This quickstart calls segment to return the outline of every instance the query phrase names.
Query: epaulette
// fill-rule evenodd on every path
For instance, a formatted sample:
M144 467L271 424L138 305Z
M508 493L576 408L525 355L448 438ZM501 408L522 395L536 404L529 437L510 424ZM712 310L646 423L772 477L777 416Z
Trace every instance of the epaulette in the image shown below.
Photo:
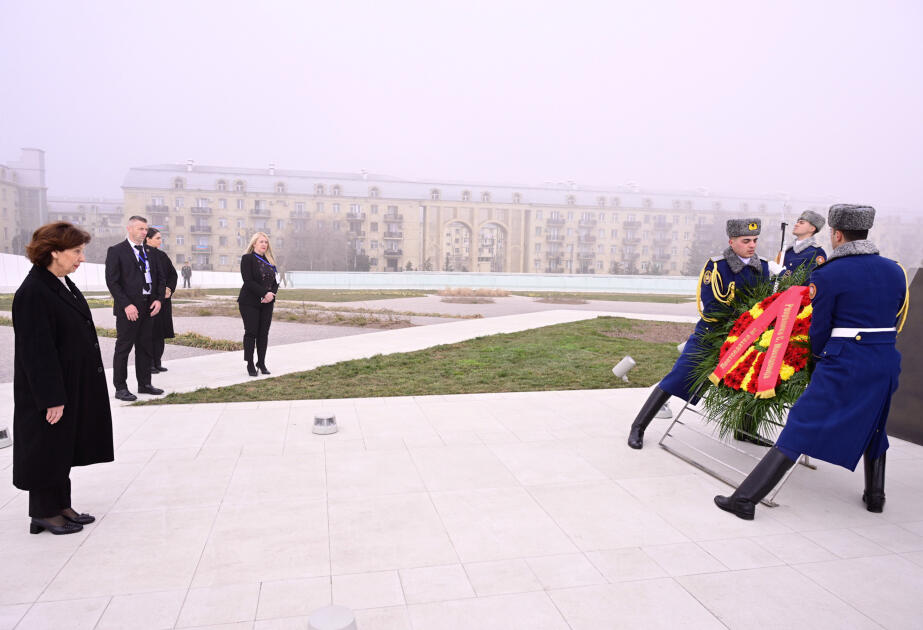
M767 258L762 256L758 256L758 257L761 261L768 262L769 262L769 258L768 260Z
M714 256L709 259L714 262L719 262L726 259L725 258L723 254L722 255Z

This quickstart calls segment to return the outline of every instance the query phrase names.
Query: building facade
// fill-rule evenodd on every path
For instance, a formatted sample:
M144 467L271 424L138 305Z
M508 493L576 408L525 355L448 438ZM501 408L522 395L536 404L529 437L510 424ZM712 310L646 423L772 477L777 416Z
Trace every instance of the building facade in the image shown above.
M7 253L23 254L34 230L47 221L47 191L45 179L45 166L44 151L25 147L21 152L20 160L0 165L0 251Z
M765 224L759 253L772 258L780 247L782 217L791 225L802 210L809 208L824 212L828 203L775 198L715 196L707 191L646 193L631 185L606 189L563 184L536 187L415 181L376 175L300 171L203 166L189 163L130 168L123 185L125 215L141 214L161 230L177 263L189 262L198 269L234 270L254 231L267 232L285 269L483 271L541 273L588 273L689 275L690 266L700 268L705 256L719 254L727 244L722 222L729 216L759 216ZM343 256L314 261L310 250L328 249L333 242L342 244ZM702 242L714 244L703 252Z

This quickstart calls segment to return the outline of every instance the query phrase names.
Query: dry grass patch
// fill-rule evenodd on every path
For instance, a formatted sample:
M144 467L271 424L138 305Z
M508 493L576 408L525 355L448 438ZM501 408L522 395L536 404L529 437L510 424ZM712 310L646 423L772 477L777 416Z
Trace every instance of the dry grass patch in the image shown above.
M510 295L510 291L502 289L497 289L479 288L475 289L464 287L456 287L452 288L448 288L438 291L438 295L442 296L453 297L506 297Z

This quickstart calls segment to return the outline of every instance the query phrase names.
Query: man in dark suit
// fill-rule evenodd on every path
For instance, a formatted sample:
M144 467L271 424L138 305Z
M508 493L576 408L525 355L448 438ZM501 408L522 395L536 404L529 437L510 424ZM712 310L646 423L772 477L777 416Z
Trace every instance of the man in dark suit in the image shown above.
M159 313L165 296L165 284L164 277L155 257L144 243L148 227L146 218L132 215L128 222L126 240L108 248L105 271L107 286L113 297L117 336L113 362L113 381L115 388L115 398L125 401L133 401L137 398L127 388L127 368L128 356L134 346L135 352L135 367L139 393L158 395L164 391L151 385L152 347L152 318Z

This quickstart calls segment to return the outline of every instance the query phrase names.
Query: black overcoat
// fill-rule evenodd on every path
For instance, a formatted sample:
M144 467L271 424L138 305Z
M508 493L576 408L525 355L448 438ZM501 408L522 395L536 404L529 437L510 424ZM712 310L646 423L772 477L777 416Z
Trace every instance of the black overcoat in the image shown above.
M279 285L276 276L276 272L259 260L255 254L248 253L241 256L240 266L243 283L238 296L238 303L253 306L261 306L261 300L267 292L278 293Z
M159 249L151 248L157 257L158 267L165 280L165 286L170 289L172 295L175 291L177 286L178 278L177 272L168 254ZM154 325L158 326L163 338L173 338L175 335L173 323L172 308L172 297L163 299L161 310L154 319Z
M70 279L65 278L70 291L48 269L34 265L14 296L12 309L15 338L14 371L14 416L13 481L15 486L23 490L46 488L64 482L71 467L114 461L112 422L107 383L95 328L87 301ZM64 404L63 416L54 426L45 420L47 408Z

